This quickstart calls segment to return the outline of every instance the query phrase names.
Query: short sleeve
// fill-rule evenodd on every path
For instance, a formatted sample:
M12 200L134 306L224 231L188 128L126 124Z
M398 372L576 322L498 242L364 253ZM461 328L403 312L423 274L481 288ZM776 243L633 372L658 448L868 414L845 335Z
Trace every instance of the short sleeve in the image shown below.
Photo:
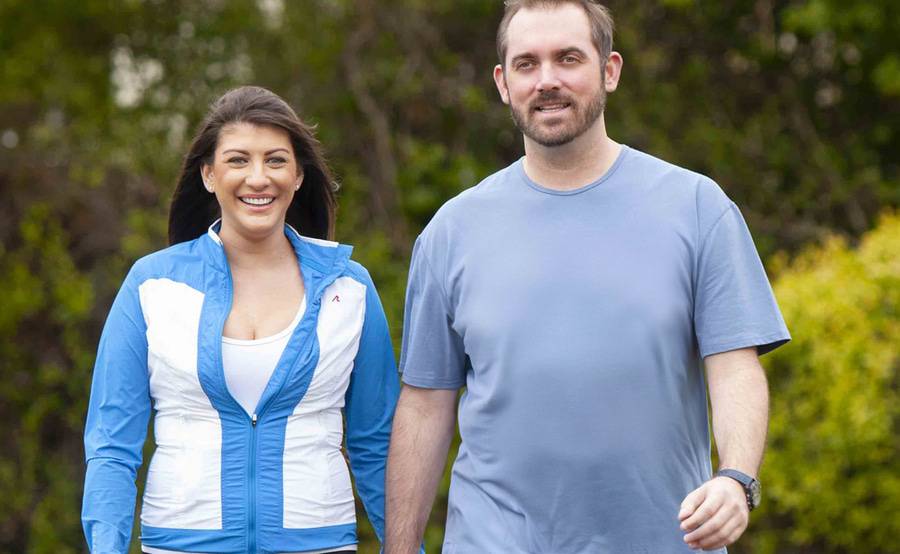
M426 237L420 236L415 243L411 263L406 298L403 335L400 364L403 383L423 388L456 389L465 385L466 361L462 339L452 326L452 315L440 272L433 266Z
M731 203L713 224L702 239L695 280L694 326L701 357L737 349L756 346L760 356L786 343L790 338L764 269L746 224L736 205Z

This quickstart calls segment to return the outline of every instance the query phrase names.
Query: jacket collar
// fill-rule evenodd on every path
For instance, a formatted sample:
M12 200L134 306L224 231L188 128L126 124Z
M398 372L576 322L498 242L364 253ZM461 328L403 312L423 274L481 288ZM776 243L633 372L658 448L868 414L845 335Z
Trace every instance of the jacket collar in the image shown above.
M326 240L303 236L290 225L285 224L284 232L293 247L305 278L308 271L315 273L320 277L337 277L343 272L349 262L352 251L352 246ZM227 273L229 270L222 241L218 234L221 227L221 219L217 219L208 229L207 233L200 238L203 250L208 260L212 262L217 268Z

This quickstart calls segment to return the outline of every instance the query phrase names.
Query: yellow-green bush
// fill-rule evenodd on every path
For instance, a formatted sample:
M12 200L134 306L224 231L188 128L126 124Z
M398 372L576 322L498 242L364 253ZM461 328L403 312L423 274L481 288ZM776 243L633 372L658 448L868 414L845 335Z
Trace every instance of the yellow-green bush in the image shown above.
M794 339L790 344L763 358L768 371L771 391L771 418L768 450L761 477L766 498L739 549L761 553L812 552L895 553L900 532L900 463L898 437L898 367L900 363L900 215L885 213L878 227L864 236L856 250L837 237L804 253L780 271L774 290Z

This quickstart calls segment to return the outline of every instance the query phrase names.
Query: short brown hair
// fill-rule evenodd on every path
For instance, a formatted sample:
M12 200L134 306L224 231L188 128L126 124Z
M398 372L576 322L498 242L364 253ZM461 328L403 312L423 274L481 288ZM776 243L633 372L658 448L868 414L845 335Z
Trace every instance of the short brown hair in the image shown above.
M503 17L498 28L496 42L500 66L505 66L505 58L507 50L507 33L510 22L516 13L522 9L549 8L557 8L565 4L572 4L580 7L585 11L591 27L592 41L598 52L602 61L607 60L612 50L614 25L612 16L608 8L594 0L504 0L505 9Z

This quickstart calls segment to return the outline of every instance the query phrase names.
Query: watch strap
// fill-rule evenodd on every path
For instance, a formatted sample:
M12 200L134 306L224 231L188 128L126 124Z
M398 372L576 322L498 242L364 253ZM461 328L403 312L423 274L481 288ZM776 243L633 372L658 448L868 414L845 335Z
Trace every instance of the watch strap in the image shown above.
M756 502L754 497L753 488L754 483L757 483L757 489L758 487L758 481L754 478L738 470L728 468L724 468L716 472L715 476L728 477L738 482L744 490L749 510L752 511L756 506Z

